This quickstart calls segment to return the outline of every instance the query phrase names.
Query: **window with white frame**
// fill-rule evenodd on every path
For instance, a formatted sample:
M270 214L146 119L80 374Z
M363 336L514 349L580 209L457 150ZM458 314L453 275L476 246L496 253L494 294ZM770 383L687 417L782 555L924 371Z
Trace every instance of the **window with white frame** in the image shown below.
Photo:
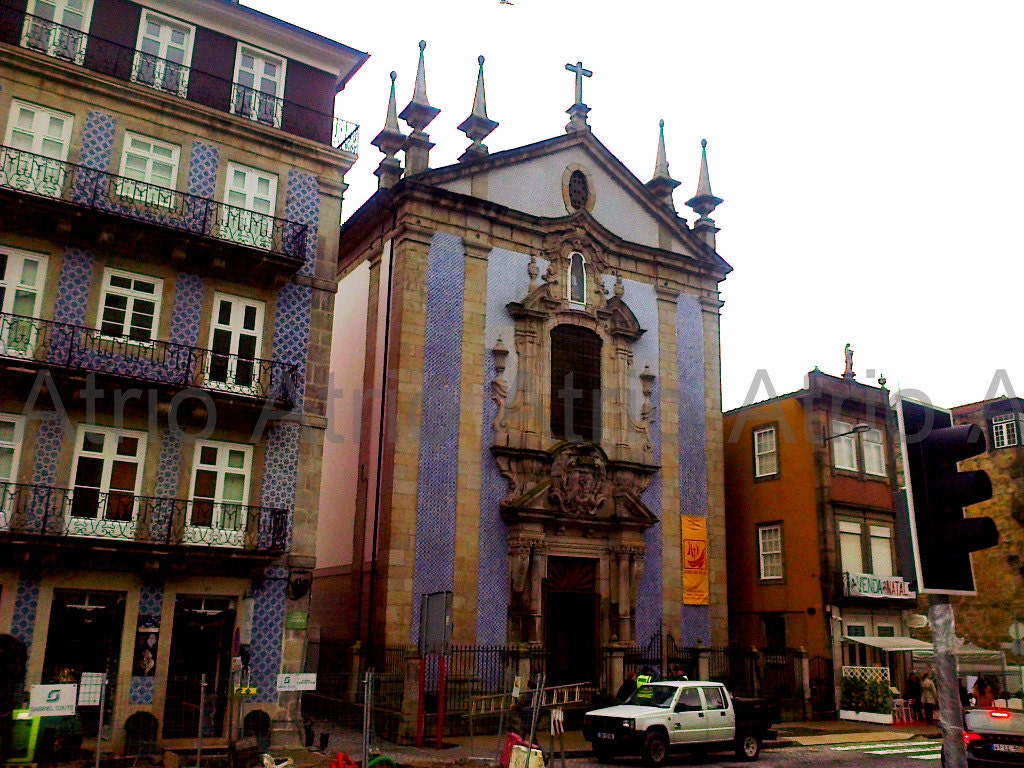
M100 304L100 316L98 325L101 335L135 342L148 343L156 338L158 333L163 285L162 279L110 268L104 270L103 287Z
M236 56L235 73L231 106L231 112L265 124L280 128L283 112L283 101L286 66L286 59L248 45L239 43Z
M68 156L74 119L73 115L19 100L12 100L4 142L7 147L0 156L0 186L11 187L36 194L59 198L63 190L66 174L65 162Z
M883 433L877 429L869 429L862 434L862 443L865 473L877 476L886 476L885 453L883 439Z
M866 521L838 520L838 528L841 568L846 573L862 573L882 577L890 577L894 575L893 543L893 527L888 524Z
M996 449L1016 446L1019 441L1017 423L1017 415L1012 413L992 417L991 421L991 425L993 440L993 445Z
M265 306L263 302L229 294L217 292L213 298L213 313L210 325L209 353L205 367L206 386L242 394L254 395L259 386L262 373L258 361L262 345Z
M862 523L849 521L839 521L838 526L841 566L842 570L847 573L865 573L862 546Z
M782 541L782 527L780 523L761 525L757 527L759 558L759 572L761 580L777 580L783 578Z
M755 469L755 477L759 478L778 474L778 459L776 433L775 426L755 430L753 434Z
M878 637L896 637L896 630L895 625L890 625L880 624L876 626L876 633Z
M0 413L0 530L6 529L9 525L9 518L14 499L14 490L13 485L17 483L21 448L23 437L24 421L22 417L12 414Z
M220 206L218 226L222 238L264 249L272 249L274 242L273 215L276 208L277 176L254 168L231 162L227 166L224 195L225 206Z
M241 546L244 539L252 461L252 445L201 440L196 443L193 466L187 540L191 543L219 546Z
M41 326L30 319L39 317L43 285L45 281L48 260L46 255L0 246L0 319L0 356L33 357Z
M54 57L63 59L80 65L84 63L88 31L91 17L92 0L28 0L22 34L22 45Z
M120 196L163 208L173 208L175 204L175 193L178 171L180 148L176 145L132 133L126 133L119 174L122 178L117 181L117 192Z
M832 443L834 466L839 469L858 471L856 444L856 434L851 434L853 425L842 421L832 421Z
M881 577L889 577L894 575L892 547L892 530L889 526L870 524L869 528L871 563L870 571L873 575Z
M188 92L189 72L195 30L192 26L149 10L143 10L139 28L132 74L132 81L185 98Z
M136 498L140 493L148 435L144 432L81 424L77 431L72 470L72 496L70 533L76 535L111 536L117 538L133 538L137 507Z

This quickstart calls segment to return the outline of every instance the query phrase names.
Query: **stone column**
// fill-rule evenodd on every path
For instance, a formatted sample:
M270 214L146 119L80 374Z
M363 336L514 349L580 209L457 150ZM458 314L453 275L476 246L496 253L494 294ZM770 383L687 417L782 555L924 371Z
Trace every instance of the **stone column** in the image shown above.
M805 648L801 646L797 651L794 663L796 668L795 671L799 685L803 693L803 719L806 720L810 717L812 710L812 705L811 701L812 695L810 678L809 655Z
M398 737L398 743L410 744L415 742L417 729L419 694L419 671L421 659L417 647L408 647L405 654L405 668L402 706L399 720Z

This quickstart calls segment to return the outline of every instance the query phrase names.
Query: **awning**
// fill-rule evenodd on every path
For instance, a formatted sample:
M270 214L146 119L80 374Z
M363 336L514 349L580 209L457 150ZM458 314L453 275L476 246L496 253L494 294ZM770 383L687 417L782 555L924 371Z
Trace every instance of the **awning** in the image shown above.
M907 651L932 651L933 647L931 643L904 636L845 636L844 640L855 642L892 652Z

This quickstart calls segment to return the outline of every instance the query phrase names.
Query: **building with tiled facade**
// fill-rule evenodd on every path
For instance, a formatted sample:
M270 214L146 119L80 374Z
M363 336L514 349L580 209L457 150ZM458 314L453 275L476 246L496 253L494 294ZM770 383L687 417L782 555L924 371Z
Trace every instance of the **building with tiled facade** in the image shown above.
M1011 635L1012 626L1024 622L1024 400L1017 397L1002 397L952 408L954 424L976 424L986 434L987 452L960 463L960 471L979 469L988 472L994 490L991 500L967 507L967 516L989 516L996 522L1000 538L996 547L971 553L977 595L968 597L950 596L956 619L956 634L981 649L1006 650L1009 663L1023 663L1022 645L1013 641L1022 639L1020 627Z
M356 461L326 457L325 483L359 489L346 508L321 509L324 528L337 531L321 544L314 599L323 639L416 647L421 636L421 607L435 598L438 618L450 604L446 628L423 622L424 633L465 646L519 644L546 652L548 683L597 681L610 686L615 676L598 668L613 650L669 635L681 646L724 644L726 633L719 343L719 285L730 269L714 249L716 228L708 215L716 206L704 157L696 196L687 203L700 214L692 226L675 210L662 136L653 180L643 184L591 133L579 80L565 135L493 154L481 142L498 125L486 115L482 57L472 114L459 127L473 142L456 164L430 169L427 126L439 110L427 103L422 46L413 97L400 116L414 130L402 133L393 89L385 128L373 141L386 156L377 170L381 188L343 225L339 293L358 306L353 327L365 329L365 343L336 348L334 370L363 370L354 386L376 396L364 399Z
M823 712L835 710L834 682L841 667L899 663L904 654L888 654L882 649L909 633L907 619L917 600L912 575L901 572L901 551L907 535L896 512L898 432L885 387L858 383L852 370L852 352L848 352L847 370L841 378L811 370L804 389L725 412L724 422L730 641L767 651L764 663L769 664L788 648L801 648L809 655L814 709ZM892 669L892 680L902 681L904 669Z
M234 688L251 688L242 713L277 723L294 717L295 694L278 694L278 673L302 670L309 584L314 558L343 176L356 159L355 126L335 117L335 97L367 55L228 0L2 0L0 15L0 632L26 651L22 689L55 682L79 683L79 715L87 734L101 712L86 690L104 673L109 681L103 714L114 749L122 745L127 723L155 723L155 737L166 747L195 743L203 675L206 744L223 744L239 723Z

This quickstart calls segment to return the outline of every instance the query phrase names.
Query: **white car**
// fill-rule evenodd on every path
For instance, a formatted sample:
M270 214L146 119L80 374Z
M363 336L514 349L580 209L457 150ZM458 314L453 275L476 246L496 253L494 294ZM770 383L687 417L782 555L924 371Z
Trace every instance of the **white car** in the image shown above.
M623 704L587 712L584 719L583 732L599 761L606 762L618 755L641 755L648 766L660 766L671 751L706 751L733 749L741 759L754 760L758 757L763 740L776 737L771 725L778 720L778 706L760 699L734 699L723 684L717 682L668 680L646 683L639 686Z

